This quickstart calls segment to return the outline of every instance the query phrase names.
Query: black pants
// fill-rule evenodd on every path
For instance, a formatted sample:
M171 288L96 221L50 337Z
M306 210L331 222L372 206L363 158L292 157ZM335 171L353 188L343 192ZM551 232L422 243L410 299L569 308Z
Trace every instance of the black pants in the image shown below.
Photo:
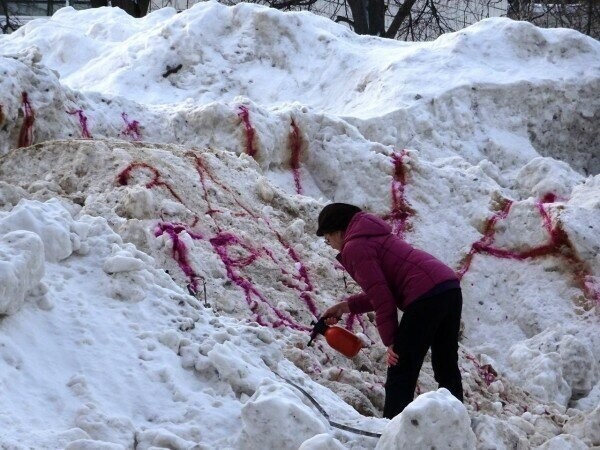
M458 367L458 339L462 306L462 295L460 289L453 289L428 298L417 300L407 308L402 317L394 340L394 350L399 356L398 364L388 368L387 379L385 387L386 396L383 416L390 419L402 412L413 399L419 373L428 349L431 347L434 376L439 386L448 389L458 400L463 401L463 392L460 371Z

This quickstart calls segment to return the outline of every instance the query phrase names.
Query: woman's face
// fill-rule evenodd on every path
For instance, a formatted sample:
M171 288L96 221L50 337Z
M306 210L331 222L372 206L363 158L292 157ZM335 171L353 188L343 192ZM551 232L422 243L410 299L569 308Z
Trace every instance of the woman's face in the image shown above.
M334 249L338 251L341 251L343 244L343 238L344 234L343 231L335 231L337 232L327 233L324 234L325 242L329 245Z

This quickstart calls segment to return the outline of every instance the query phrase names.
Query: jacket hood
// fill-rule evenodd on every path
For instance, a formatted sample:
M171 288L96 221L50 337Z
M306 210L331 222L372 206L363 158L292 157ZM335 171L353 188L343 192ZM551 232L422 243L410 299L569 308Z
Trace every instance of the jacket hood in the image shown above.
M393 231L390 225L382 219L372 214L361 212L355 215L349 224L344 237L344 243L346 243L353 239L364 237L368 237L388 235Z

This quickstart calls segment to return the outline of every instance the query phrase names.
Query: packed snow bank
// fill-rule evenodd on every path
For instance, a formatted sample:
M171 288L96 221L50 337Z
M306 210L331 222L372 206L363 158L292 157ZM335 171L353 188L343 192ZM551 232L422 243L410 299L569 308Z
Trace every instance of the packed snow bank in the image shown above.
M260 174L260 165L248 156L214 150L190 151L184 147L97 141L57 141L15 151L3 157L0 170L6 183L0 191L40 200L57 197L82 205L80 213L102 216L132 245L117 242L107 247L99 270L113 281L103 290L111 299L128 304L144 303L149 298L145 287L154 277L143 269L154 264L167 268L171 277L218 313L259 323L272 331L260 335L260 341L270 343L277 334L285 357L364 414L377 415L383 403L384 353L370 317L350 325L370 344L351 362L325 346L306 348L308 323L330 303L350 292L332 264L329 249L312 237L320 204L306 197L289 195ZM409 176L405 180L411 211L409 240L437 254L462 272L465 297L465 337L461 357L468 407L476 421L476 441L529 442L540 445L557 434L555 422L569 420L557 404L534 409L539 402L589 402L599 378L596 364L598 346L593 300L572 264L595 266L595 254L581 252L597 239L581 231L552 246L553 229L567 230L574 219L566 213L588 209L595 184L588 181L579 196L564 203L556 200L506 202L499 213L488 210L502 190L479 170L460 160L447 160L444 165L424 162L415 151L396 158ZM234 349L242 341L234 337L233 346L222 345L226 335L238 333L231 327L227 333L198 345L170 333L158 339L182 357L182 366L204 374L215 370L237 397L250 398L260 384L263 367ZM394 165L371 164L371 171L385 181L376 193L378 199L392 195L400 180L386 174ZM356 185L352 193L366 202L375 186ZM173 324L181 333L198 327L191 319L174 320ZM436 389L428 362L422 380L422 389ZM539 365L529 357L519 359L525 349L538 355ZM528 382L540 375L545 391ZM385 215L384 203L366 203ZM569 334L554 329L558 316ZM445 208L448 196L465 198ZM384 156L363 154L364 164ZM500 215L488 231L485 224L495 213ZM520 259L520 255L532 251L538 256ZM405 223L395 222L400 233L407 229ZM505 290L495 289L499 280L504 280ZM272 437L280 443L285 441L283 433ZM439 228L440 213L448 226ZM525 394L518 386L531 391L537 398ZM311 439L303 433L297 444ZM519 416L535 410L527 420ZM516 424L506 420L518 416ZM508 251L514 258L501 257Z
M266 436L277 446L375 448L374 438L332 430L301 393L288 389L280 375L294 380L319 400L332 419L366 431L380 432L388 422L379 418L384 396L385 356L370 314L346 322L367 344L354 360L345 359L319 341L307 349L309 322L335 301L357 290L334 262L332 250L314 236L318 212L327 201L349 201L387 218L397 235L443 259L462 277L465 325L460 351L467 410L478 448L578 445L596 442L600 349L597 314L600 303L600 184L597 122L600 116L600 44L573 31L545 30L503 19L489 20L426 44L410 44L353 35L344 28L309 14L285 14L249 4L230 8L208 1L180 14L166 8L137 21L114 7L77 12L69 8L0 39L0 88L0 209L21 218L10 229L45 244L31 261L41 261L46 276L13 277L29 255L2 240L11 284L10 316L2 320L2 358L8 395L0 404L3 445L71 448L124 446L236 448L244 438L258 443L254 428L267 429L257 416L275 419L264 405L303 419L298 423L278 417L278 431ZM427 360L419 382L419 393L437 389ZM437 397L441 410L453 406Z
M415 103L414 95L432 97L464 85L495 83L509 84L524 80L534 82L554 79L571 80L598 76L600 47L593 39L571 30L542 30L528 23L498 18L488 19L459 32L448 34L430 43L407 43L356 35L343 26L309 13L284 13L258 5L240 4L231 8L214 1L200 3L178 14L171 8L164 8L136 21L119 8L78 11L69 7L61 9L51 19L32 21L1 41L2 53L15 52L31 45L38 46L44 55L42 62L60 73L66 85L78 91L96 91L147 104L182 103L192 99L202 104L231 101L236 95L243 95L261 103L273 105L297 101L308 106L340 115L381 115ZM67 43L74 41L82 44L75 53Z
M331 432L327 422L282 380L281 376L292 378L310 391L316 387L305 374L284 361L280 346L271 329L216 316L175 284L165 272L155 268L153 259L122 240L108 225L105 219L83 215L74 217L57 201L40 202L23 200L6 217L17 216L26 208L34 217L43 212L51 216L72 218L55 224L54 231L61 227L66 234L73 226L81 231L81 240L90 251L46 262L45 290L46 302L14 302L16 295L23 295L41 279L44 270L42 241L34 232L20 230L4 233L0 238L0 254L13 258L3 262L3 280L8 272L4 267L12 263L13 272L27 280L16 294L3 291L2 301L8 298L11 315L1 321L0 363L4 393L0 408L0 427L6 431L0 440L3 447L20 448L24 445L39 448L143 448L161 447L186 448L196 445L207 448L237 447L243 435L272 430L273 420L278 420L276 430L289 430L287 439L282 433L270 433L279 448L295 448L318 433ZM326 397L327 405L342 417L360 423L360 416L330 392ZM282 413L287 410L292 416L303 415L305 422L293 421ZM347 444L353 437L338 435ZM291 430L290 423L305 425ZM373 427L373 419L362 427Z
M283 13L254 5L239 4L232 9L215 2L203 2L179 14L168 7L136 21L117 8L80 11L64 7L50 19L36 20L0 40L0 53L18 58L0 58L0 66L11 75L3 86L4 130L0 135L0 151L19 145L19 141L39 142L49 138L78 137L121 138L212 147L239 152L253 148L259 155L286 144L292 118L312 155L324 144L350 148L347 130L373 144L420 149L429 159L457 154L474 164L486 159L498 168L506 183L513 183L514 173L538 155L560 158L584 174L598 174L600 163L596 128L600 107L599 79L600 43L571 30L541 30L528 23L497 18L484 21L430 43L407 43L353 35L347 28L307 13ZM70 41L86 42L72 53ZM25 125L33 113L35 124ZM129 26L112 24L117 19Z

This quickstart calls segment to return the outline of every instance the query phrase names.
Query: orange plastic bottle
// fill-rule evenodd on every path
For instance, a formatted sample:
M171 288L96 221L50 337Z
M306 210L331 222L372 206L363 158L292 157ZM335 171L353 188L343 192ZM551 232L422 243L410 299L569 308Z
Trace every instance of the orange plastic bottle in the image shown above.
M347 357L352 358L357 355L359 351L363 346L362 342L358 337L348 330L337 325L329 326L325 323L325 319L321 318L315 325L311 334L311 338L308 344L310 346L317 334L323 334L328 344L334 349L338 351Z

